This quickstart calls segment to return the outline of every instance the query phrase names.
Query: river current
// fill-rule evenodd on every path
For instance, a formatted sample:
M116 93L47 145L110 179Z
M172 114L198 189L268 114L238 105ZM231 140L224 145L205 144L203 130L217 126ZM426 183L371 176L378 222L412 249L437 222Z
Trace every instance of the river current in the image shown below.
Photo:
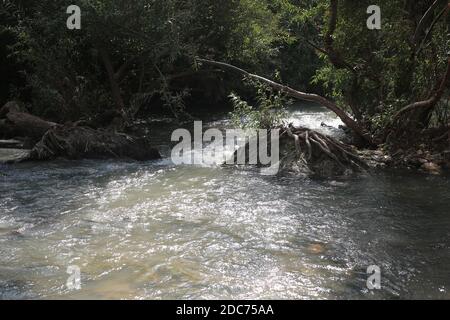
M43 163L28 163L0 167L0 299L45 299L322 299L427 298L450 299L450 178L441 176L432 176L404 171L382 171L335 180L292 177L288 175L264 176L252 168L176 165L171 162L167 146L162 160L146 162L106 161L58 161ZM318 107L292 108L290 115L292 122L338 135L338 129L320 127L322 121L336 128L340 122L331 115ZM369 290L367 286L367 268L372 265L380 266L381 290ZM67 286L69 265L80 269L80 286L78 290ZM209 123L210 126L223 125L224 120Z

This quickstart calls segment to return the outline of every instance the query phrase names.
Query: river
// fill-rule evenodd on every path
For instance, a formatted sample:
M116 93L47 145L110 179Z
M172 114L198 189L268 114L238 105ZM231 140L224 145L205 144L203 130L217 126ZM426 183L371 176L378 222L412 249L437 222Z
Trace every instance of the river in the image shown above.
M0 168L0 298L5 299L248 299L386 299L430 298L450 299L450 178L440 176L432 176L404 171L382 171L335 180L304 178L288 176L263 176L251 168L232 168L172 165L166 145L163 160L142 163L121 161L58 161L43 163L26 163ZM291 120L313 128L319 128L322 121L337 127L340 121L317 106L291 110ZM380 267L381 290L369 290L366 285L367 269L372 264ZM81 273L79 290L67 286L68 266L77 266ZM208 125L223 125L223 120Z

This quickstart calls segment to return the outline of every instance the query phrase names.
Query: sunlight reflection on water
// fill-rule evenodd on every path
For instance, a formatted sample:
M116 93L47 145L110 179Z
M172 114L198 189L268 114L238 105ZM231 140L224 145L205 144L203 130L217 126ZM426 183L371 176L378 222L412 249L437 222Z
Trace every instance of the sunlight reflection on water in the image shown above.
M0 187L0 298L37 298L152 299L171 298L276 299L299 298L314 299L337 298L448 298L450 254L449 180L445 178L387 172L365 177L354 177L339 181L325 181L284 177L263 177L253 170L237 170L230 168L183 166L174 167L166 160L143 163L85 161L75 162L31 163L10 167ZM367 265L379 264L383 271L383 288L378 292L368 292L365 286ZM69 291L66 286L68 265L78 265L82 271L81 291ZM337 125L334 118L308 110L291 116L299 122L303 115L311 122Z

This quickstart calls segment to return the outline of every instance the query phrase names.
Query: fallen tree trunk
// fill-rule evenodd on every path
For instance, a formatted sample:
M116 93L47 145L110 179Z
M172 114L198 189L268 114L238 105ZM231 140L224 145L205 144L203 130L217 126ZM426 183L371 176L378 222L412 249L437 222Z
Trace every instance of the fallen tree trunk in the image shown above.
M30 158L33 160L52 160L60 157L68 159L97 159L126 158L141 161L158 159L161 157L158 151L152 147L148 139L133 137L128 135L99 129L97 130L88 127L66 126L60 126L47 131L40 141L34 147L31 152Z
M333 102L321 96L320 95L302 92L291 88L255 74L252 74L247 71L235 66L222 62L198 58L197 61L223 68L226 68L242 74L246 76L260 81L275 89L284 93L293 98L306 101L315 102L334 112L344 123L347 126L359 137L368 144L373 145L374 143L370 134L367 133L360 124L351 117L343 110Z
M48 121L25 112L20 108L18 104L12 102L5 105L0 111L0 114L5 118L0 120L0 129L2 135L10 135L12 137L22 137L30 139L33 147L30 154L29 160L49 160L61 157L69 159L80 159L91 158L95 159L116 158L127 158L137 160L151 160L160 158L160 154L156 149L152 147L150 142L147 138L133 137L122 133L80 126L76 124L71 124L63 125Z
M6 123L17 136L29 137L33 139L39 139L49 130L60 125L44 120L40 118L27 113L19 112L9 112L6 116L7 121Z
M25 109L21 107L18 103L12 101L5 104L0 110L0 126L1 134L4 138L23 137L29 138L35 142L39 141L46 132L51 129L58 126L58 124L27 113Z

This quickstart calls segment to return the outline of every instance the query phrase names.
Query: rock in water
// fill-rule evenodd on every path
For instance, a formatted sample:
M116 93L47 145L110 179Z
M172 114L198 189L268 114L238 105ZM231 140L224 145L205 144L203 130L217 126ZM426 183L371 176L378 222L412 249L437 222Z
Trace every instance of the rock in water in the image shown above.
M307 247L307 251L312 254L321 254L325 252L326 250L325 245L320 243L312 243Z
M436 175L438 175L442 173L442 168L438 165L435 163L431 162L427 162L422 165L421 168L428 173Z

